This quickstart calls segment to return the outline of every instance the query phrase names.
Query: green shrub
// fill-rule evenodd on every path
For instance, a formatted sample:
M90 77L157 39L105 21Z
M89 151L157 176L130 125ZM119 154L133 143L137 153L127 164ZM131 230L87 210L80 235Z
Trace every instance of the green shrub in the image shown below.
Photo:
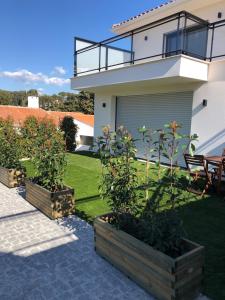
M180 133L181 126L174 121L169 124L165 125L165 128L153 132L149 139L149 129L144 128L140 129L143 139L148 149L146 153L152 158L156 159L155 168L158 178L156 186L148 175L150 171L146 172L147 177L146 181L150 183L146 188L145 194L150 196L146 200L146 206L139 219L139 229L138 234L141 239L152 246L156 249L169 255L175 257L181 255L183 251L182 246L182 239L185 235L182 221L179 216L177 209L181 201L186 201L183 197L184 182L180 177L180 169L178 166L178 158L182 151L186 153L190 149L194 152L194 146L193 142L197 139L196 135L190 136L184 135ZM169 168L162 168L161 166L162 158L168 164ZM162 209L162 199L164 200L166 208ZM148 193L148 189L153 189L154 193ZM154 141L150 145L148 140Z
M102 168L102 182L100 186L100 192L103 198L107 199L111 208L113 214L107 218L108 222L115 226L119 229L123 230L150 245L157 250L173 257L181 255L184 251L182 244L182 239L185 235L182 222L178 214L177 208L183 199L183 191L184 187L180 177L180 170L177 164L178 158L182 151L194 150L194 142L198 136L187 136L180 133L181 126L174 121L171 124L165 125L165 128L155 131L144 127L139 129L144 144L146 160L146 167L144 183L145 195L145 200L143 203L143 196L138 189L137 171L134 165L134 160L136 152L135 144L131 135L122 127L115 132L111 132L107 126L103 130L103 136L99 137L97 141ZM168 163L169 168L162 168L160 163L164 160ZM151 168L150 161L153 157L156 160L154 168ZM156 184L153 180L154 175L159 178ZM144 206L139 204L145 203Z
M64 137L66 144L66 150L71 152L75 150L76 148L76 137L78 129L78 126L74 123L74 119L70 116L65 116L61 122L60 123L60 128L64 133Z
M120 222L123 222L124 216L132 214L136 211L137 201L137 195L136 191L137 185L137 178L136 169L133 164L136 150L132 137L122 126L115 132L110 132L109 126L103 129L103 136L97 139L98 148L102 167L102 181L100 187L100 192L103 198L107 199L113 213L113 219L112 221L116 226L121 227Z
M22 135L21 144L21 149L22 151L21 156L23 157L32 158L34 154L36 138L37 138L38 127L39 123L38 119L34 116L29 116L24 122L21 128L21 137Z
M0 122L0 166L7 168L17 169L21 169L21 165L19 160L20 158L20 154L21 150L20 145L20 141L21 137L17 131L14 127L12 119L9 118L6 120L1 119Z
M36 172L36 179L37 183L49 190L53 192L58 191L63 189L63 177L65 170L66 163L65 152L65 143L62 132L56 128L52 122L43 120L38 124L37 131L37 135L35 139L33 161L35 166Z

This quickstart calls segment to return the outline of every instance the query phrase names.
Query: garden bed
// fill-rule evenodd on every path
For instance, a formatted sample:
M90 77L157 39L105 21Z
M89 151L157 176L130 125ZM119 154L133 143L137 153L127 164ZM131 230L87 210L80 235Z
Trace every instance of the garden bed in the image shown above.
M2 167L0 167L0 182L7 186L9 188L14 188L19 186L24 185L25 177L25 172L22 170L13 169L9 169Z
M194 299L200 293L203 276L204 252L204 247L185 239L184 238L183 243L186 253L178 258L172 258L160 252L155 250L150 246L144 243L130 235L120 230L117 230L103 219L103 217L99 217L94 221L95 239L95 244L96 252L114 265L142 287L159 299L168 300L176 299L189 300Z
M55 192L52 192L33 182L26 179L26 200L40 210L51 219L55 219L74 214L75 211L74 206L74 200L73 198L74 194L74 190L71 188L65 186L63 190Z

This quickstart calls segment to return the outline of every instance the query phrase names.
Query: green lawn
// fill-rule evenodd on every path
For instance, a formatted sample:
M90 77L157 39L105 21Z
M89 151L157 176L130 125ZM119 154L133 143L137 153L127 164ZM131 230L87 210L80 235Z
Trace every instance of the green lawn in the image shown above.
M225 203L222 197L212 196L206 196L202 199L194 195L184 192L185 196L190 198L186 201L180 209L180 213L183 219L185 228L187 232L188 238L205 246L206 252L206 262L204 288L204 293L213 300L225 300ZM65 184L75 188L76 209L76 213L83 218L91 222L97 216L104 213L109 212L109 208L106 202L99 198L98 187L100 176L100 165L99 160L95 158L93 154L78 153L74 154L67 154L67 168L65 176ZM28 176L33 176L34 172L33 165L29 162L23 162L27 168ZM137 162L137 165L140 171L140 176L143 169L143 163Z
M87 155L87 153L79 152L79 154L67 154L67 165L65 177L65 184L75 189L76 209L76 213L82 217L90 222L97 216L105 213L110 211L110 210L106 202L101 199L99 195L98 189L100 177L100 164L99 160L95 158L92 154ZM33 166L30 161L25 161L24 164L27 170L27 177L33 177L35 171Z

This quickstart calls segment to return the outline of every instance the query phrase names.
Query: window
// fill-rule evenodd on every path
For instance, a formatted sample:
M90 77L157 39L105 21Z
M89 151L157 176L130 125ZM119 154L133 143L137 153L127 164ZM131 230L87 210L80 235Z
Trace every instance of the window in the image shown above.
M165 47L164 52L166 57L176 55L182 53L186 54L190 56L202 59L205 59L207 52L208 30L208 28L204 26L195 26L188 28L185 30L176 31L169 33L165 35Z

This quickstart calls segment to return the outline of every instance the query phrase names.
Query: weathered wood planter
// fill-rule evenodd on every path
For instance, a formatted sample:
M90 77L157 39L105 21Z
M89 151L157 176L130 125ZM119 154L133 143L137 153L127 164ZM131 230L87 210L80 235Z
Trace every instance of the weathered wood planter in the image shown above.
M74 208L74 201L73 197L74 193L74 190L66 186L64 190L57 192L51 192L37 184L34 183L26 179L26 200L36 207L51 219L55 219L73 214L75 209Z
M9 169L2 167L0 167L0 182L7 186L7 187L12 188L17 187L23 185L24 185L25 181L25 174L24 170Z
M176 299L188 300L195 299L201 290L201 285L203 277L204 251L204 247L187 240L183 240L187 253L175 259L155 250L150 246L140 241L128 234L114 228L100 217L94 221L95 239L95 246L96 252L114 265L137 283L154 296L161 300L178 300Z

